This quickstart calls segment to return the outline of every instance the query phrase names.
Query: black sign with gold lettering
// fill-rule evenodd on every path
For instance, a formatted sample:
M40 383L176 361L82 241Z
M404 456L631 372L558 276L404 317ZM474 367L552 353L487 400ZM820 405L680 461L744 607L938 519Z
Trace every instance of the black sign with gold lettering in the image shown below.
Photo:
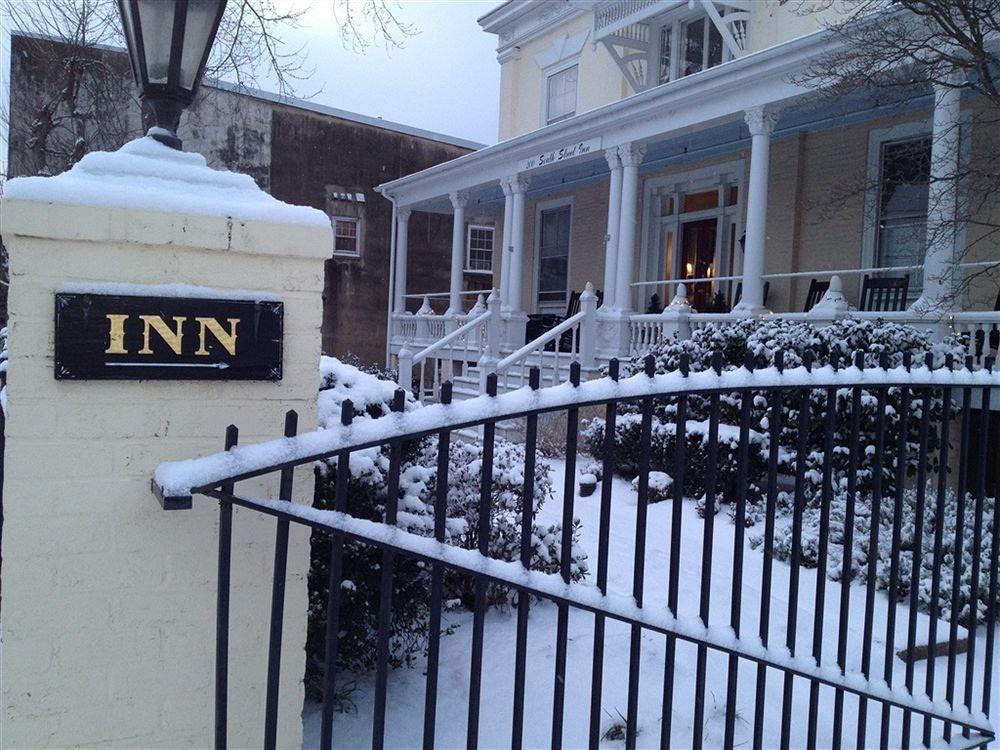
M282 344L283 304L277 301L57 293L55 303L55 379L143 379L280 380L282 376Z

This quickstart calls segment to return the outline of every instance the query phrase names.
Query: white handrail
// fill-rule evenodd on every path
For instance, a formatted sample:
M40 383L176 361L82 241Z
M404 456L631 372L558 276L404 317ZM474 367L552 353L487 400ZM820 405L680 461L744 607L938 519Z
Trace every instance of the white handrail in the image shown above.
M582 311L568 318L539 337L533 340L500 361L496 367L497 373L501 372L538 349L553 341L582 321L586 317L586 312Z
M414 365L418 364L432 354L450 344L472 329L481 325L489 319L491 313L488 309L486 312L467 322L460 327L428 346L413 356L412 363Z

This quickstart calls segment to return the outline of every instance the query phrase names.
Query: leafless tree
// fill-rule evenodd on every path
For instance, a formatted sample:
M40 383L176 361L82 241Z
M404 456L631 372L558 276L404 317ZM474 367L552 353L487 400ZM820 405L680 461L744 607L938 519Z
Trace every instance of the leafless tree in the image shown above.
M26 110L9 107L2 112L11 141L19 142L30 155L30 165L23 165L17 173L51 174L66 170L90 150L115 147L142 130L127 61L107 50L125 47L116 0L0 0L0 17L11 32L40 39L36 45L29 45L34 70L60 76L40 103L32 102L32 115L12 122L9 112ZM297 85L312 74L304 48L287 50L284 36L300 24L305 7L287 8L275 0L230 0L220 26L206 71L206 78L231 81L241 88L258 88L262 81L286 95L294 94ZM334 4L344 44L362 52L378 38L388 45L397 46L415 30L397 17L392 0L325 0ZM28 93L11 90L12 98Z
M977 133L974 158L960 160L959 169L951 174L933 174L929 180L955 181L959 197L954 226L941 226L938 231L954 234L959 224L966 230L967 245L957 249L959 260L972 257L997 260L993 266L971 268L959 292L981 274L1000 276L1000 138L989 135L1000 133L1000 0L826 0L822 2L800 0L799 13L820 13L838 20L826 24L838 44L836 50L816 60L799 80L831 101L843 101L845 96L866 95L872 105L905 110L920 102L926 106L928 93L936 87L958 88L965 94L963 137ZM845 199L858 192L878 188L855 180L852 184L841 183L833 187L834 198Z

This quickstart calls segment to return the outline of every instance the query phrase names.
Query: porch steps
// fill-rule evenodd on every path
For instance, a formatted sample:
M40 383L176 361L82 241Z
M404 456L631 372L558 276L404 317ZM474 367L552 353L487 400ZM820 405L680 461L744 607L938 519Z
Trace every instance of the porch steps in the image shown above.
M481 388L481 371L477 366L469 367L465 374L453 379L453 399L457 401L466 400L480 396L483 392ZM554 362L541 360L543 374L542 387L568 382L570 375L570 361L566 357L565 365L560 363L557 370ZM525 421L520 419L497 423L496 432L498 437L515 442L524 442ZM498 382L498 393L504 393L516 390L527 384L527 372L522 383L519 366L508 379L500 378ZM581 371L581 380L585 381L600 376L600 368L589 368ZM459 436L468 439L476 439L480 437L478 431L458 431ZM539 358L535 356L533 364L526 365L526 370L539 365ZM543 414L539 421L543 429L547 420ZM546 353L547 359L551 360L551 353Z

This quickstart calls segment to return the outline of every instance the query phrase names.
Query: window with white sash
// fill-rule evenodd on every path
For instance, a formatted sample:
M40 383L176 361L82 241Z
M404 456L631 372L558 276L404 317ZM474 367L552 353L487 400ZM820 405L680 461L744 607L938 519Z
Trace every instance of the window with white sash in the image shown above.
M576 114L577 104L579 65L574 63L557 71L550 73L546 76L545 111L545 123L549 124L569 118Z
M474 224L467 227L466 260L465 271L471 273L493 274L494 245L494 227Z

